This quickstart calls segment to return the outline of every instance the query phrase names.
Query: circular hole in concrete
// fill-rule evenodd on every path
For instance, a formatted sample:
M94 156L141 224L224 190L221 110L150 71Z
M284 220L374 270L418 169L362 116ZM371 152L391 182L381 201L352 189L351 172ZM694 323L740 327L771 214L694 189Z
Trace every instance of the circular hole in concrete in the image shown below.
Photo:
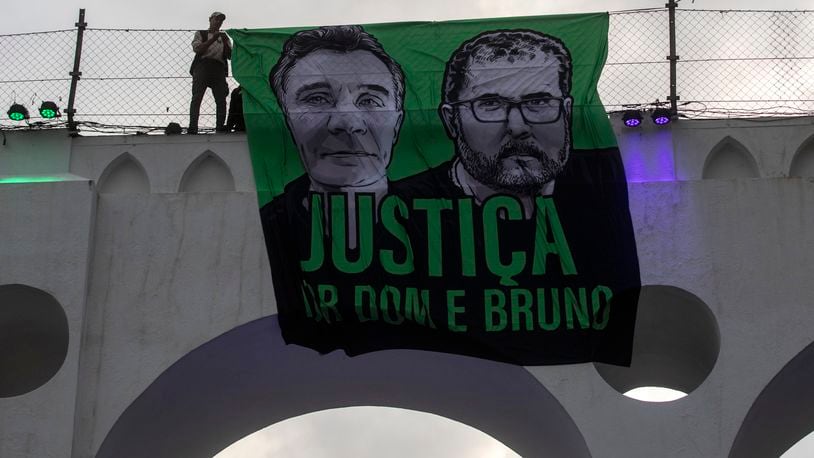
M44 291L24 285L13 284L0 286L0 398L16 396L30 392L43 385L57 373L66 358L68 344L68 328L66 315L62 307L54 297Z
M687 395L703 383L715 365L720 347L720 335L715 317L703 301L688 291L673 286L655 285L642 286L639 300L631 367L624 367L595 363L595 367L601 377L618 392L625 394L637 388L648 387L667 388Z

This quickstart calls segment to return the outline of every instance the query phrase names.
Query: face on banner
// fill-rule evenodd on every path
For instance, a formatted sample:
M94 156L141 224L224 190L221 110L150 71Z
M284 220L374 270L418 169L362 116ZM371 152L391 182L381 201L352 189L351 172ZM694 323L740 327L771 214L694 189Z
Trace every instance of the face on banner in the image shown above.
M279 76L278 98L286 116L286 123L314 189L364 188L386 180L387 170L402 120L402 95L395 81L404 77L394 74L383 59L367 49L359 48L340 50L332 49L313 39L304 38L305 45L312 48L295 56L277 67Z
M400 123L401 113L397 108L393 79L384 63L368 51L357 51L342 53L326 50L320 50L307 55L295 64L288 76L283 101L292 135L300 152L303 164L312 180L324 185L335 187L357 187L371 184L385 177Z
M452 166L451 173L457 186L480 203L495 195L506 194L520 199L525 217L530 218L534 212L533 200L536 196L552 194L556 178L564 169L571 150L571 56L564 44L555 37L529 30L491 30L467 40L452 55L446 65L443 101L439 111L449 136L455 145L458 163Z
M538 192L561 172L567 160L570 147L569 131L571 114L571 97L560 89L560 60L551 53L541 53L512 59L505 57L471 62L467 70L467 78L462 83L457 95L460 100L442 105L441 114L454 140L462 163L467 172L481 183L510 193L523 194Z
M615 139L591 139L589 134L611 132L604 110L594 113L598 75L574 75L574 68L601 71L607 36L590 36L590 31L607 31L607 15L551 19L526 18L515 28L506 20L370 26L329 26L283 33L235 32L238 48L252 51L236 56L236 75L250 94L247 120L257 185L275 189L274 198L261 204L261 214L284 339L326 353L340 348L353 355L394 347L450 352L521 364L551 364L592 361L629 364L640 277L623 167ZM541 31L547 23L569 35L577 51L558 36ZM303 169L286 173L286 167L296 152ZM270 69L252 59L258 54L275 63ZM266 105L270 91L277 107Z

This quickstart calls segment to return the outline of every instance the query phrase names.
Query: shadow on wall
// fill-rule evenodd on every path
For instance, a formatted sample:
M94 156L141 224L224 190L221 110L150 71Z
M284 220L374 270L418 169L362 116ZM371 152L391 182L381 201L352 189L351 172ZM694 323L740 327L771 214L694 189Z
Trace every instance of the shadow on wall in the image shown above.
M432 413L467 424L499 440L522 456L587 458L591 456L583 437L573 421L556 399L523 367L455 355L411 350L390 350L349 358L338 352L322 356L311 350L283 343L276 315L272 315L235 328L187 354L156 379L121 415L103 442L97 458L212 456L239 439L276 422L311 412L333 408L365 405L394 407Z

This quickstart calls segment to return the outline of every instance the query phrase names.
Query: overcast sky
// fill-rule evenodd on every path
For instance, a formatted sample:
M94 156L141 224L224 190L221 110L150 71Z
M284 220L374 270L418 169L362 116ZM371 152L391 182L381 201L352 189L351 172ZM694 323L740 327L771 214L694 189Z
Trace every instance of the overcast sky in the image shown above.
M18 33L73 28L79 8L86 8L86 22L93 28L166 28L197 29L206 28L208 15L216 9L228 15L223 28L258 28L336 24L459 19L484 17L536 15L664 7L666 0L582 0L560 1L525 0L235 0L145 0L122 2L111 0L41 0L36 2L5 1L0 19L0 34ZM247 458L273 456L284 456L293 458L387 456L395 457L393 450L381 451L375 449L399 444L400 456L443 457L461 456L498 458L514 456L499 446L492 444L470 428L435 417L395 411L366 409L349 412L332 412L308 416L280 424L248 446L234 448L235 453L218 456ZM775 0L771 2L754 0L681 0L680 8L721 9L814 9L814 0ZM357 433L368 428L409 432L408 438L432 436L426 432L448 427L447 433L432 437L449 437L445 443L417 442L423 449L411 449L417 441L391 436L379 446ZM447 453L450 446L461 452L463 443L475 447L464 455ZM331 438L339 438L351 448L342 452ZM814 456L814 447L799 452L795 457Z
M216 9L228 15L224 28L256 28L354 23L460 19L464 18L585 12L663 7L667 0L581 0L559 1L525 0L271 0L144 0L123 2L112 0L41 0L36 2L16 1L5 1L0 19L0 34L73 28L79 8L86 8L86 20L92 28L168 28L199 29L206 26L209 14ZM727 9L813 9L813 0L776 0L769 2L757 0L680 0L680 8Z
M367 406L328 410L299 417L278 423L234 444L219 454L215 458L376 458L384 456L388 458L519 458L517 454L501 443L473 428L432 414L393 408Z

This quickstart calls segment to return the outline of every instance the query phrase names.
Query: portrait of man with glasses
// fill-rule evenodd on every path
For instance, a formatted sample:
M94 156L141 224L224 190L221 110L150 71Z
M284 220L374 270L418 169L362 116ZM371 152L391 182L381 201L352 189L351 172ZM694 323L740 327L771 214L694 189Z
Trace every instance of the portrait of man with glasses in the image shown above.
M418 186L425 188L441 185L443 194L472 196L480 205L493 195L507 194L522 201L525 217L530 218L534 210L534 199L539 196L550 196L554 191L557 177L562 173L570 156L572 147L571 134L572 99L570 95L572 67L570 52L558 38L530 30L500 30L482 33L465 42L453 53L446 66L442 91L442 102L438 110L448 136L454 143L456 154L452 160L404 182L408 187Z
M590 137L591 132L573 132L573 112L586 102L586 94L572 94L573 61L571 52L561 39L532 29L488 30L461 43L446 63L438 113L455 152L451 159L417 174L392 183L391 192L410 202L437 201L435 214L425 217L420 213L410 215L410 227L422 228L410 239L417 247L416 266L440 264L444 273L436 287L464 291L497 291L514 284L556 291L588 285L605 285L613 291L617 318L634 312L640 284L637 250L629 209L626 175L618 146L576 148L573 134ZM449 251L461 249L462 256L446 256L439 262L430 257L422 258L420 254L434 247ZM474 315L490 316L501 301L483 301L492 305ZM512 274L511 280L500 276L500 272ZM561 352L568 353L570 346L564 345Z

